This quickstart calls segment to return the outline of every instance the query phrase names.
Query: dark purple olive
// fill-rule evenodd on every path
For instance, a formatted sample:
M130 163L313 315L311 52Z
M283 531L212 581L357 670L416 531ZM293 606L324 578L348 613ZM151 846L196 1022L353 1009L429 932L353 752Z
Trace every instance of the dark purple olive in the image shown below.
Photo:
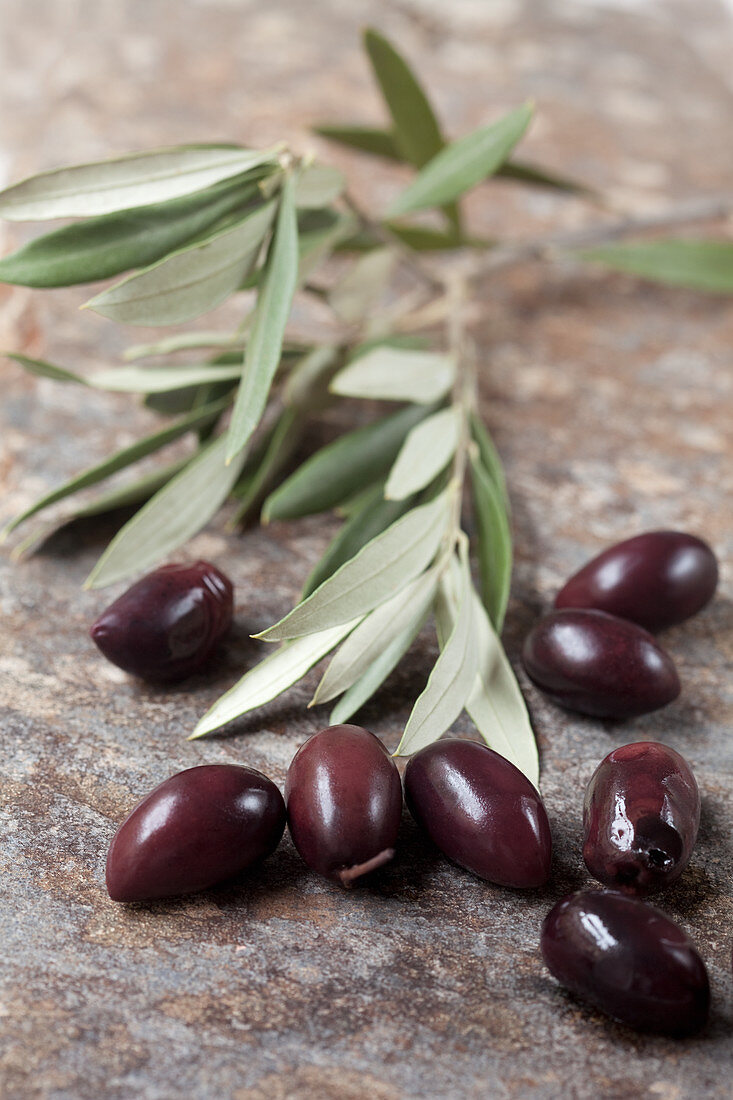
M523 663L531 681L554 701L571 710L602 717L623 719L651 712L673 701L680 693L680 684L674 662L650 634L635 624L600 611L566 609L549 614L536 625L526 639L523 650Z
M581 892L567 896L555 905L542 923L541 950L546 965L554 977L570 991L608 1015L634 1028L680 1036L698 1031L707 1021L710 995L708 975L701 957L683 930L657 909L642 901L617 892Z
M700 798L696 781L688 763L675 750L656 742L637 742L615 749L598 766L587 787L584 808L584 859L589 872L603 884L642 896L664 888L679 877L688 862L696 839L700 816Z
M116 901L131 902L167 897L204 890L236 875L274 851L282 836L285 825L285 808L282 796L272 781L255 769L237 765L217 764L194 767L178 773L163 782L138 804L114 835L107 858L106 881L110 897Z
M590 561L566 583L555 600L555 608L593 608L630 620L652 631L679 623L698 613L713 597L718 579L718 568L714 553L707 544L695 536L681 532L663 530L645 533L612 546Z
M398 769L380 741L365 729L351 725L336 725L314 734L302 745L291 762L286 781L286 797L289 827L294 843L305 863L314 871L347 887L364 874L388 862L393 856L402 811L402 790Z
M161 567L138 581L107 608L90 628L90 635L105 657L123 670L150 681L173 681L182 679L202 667L231 625L233 606L233 588L229 579L210 563L199 561L193 564L172 564Z
M512 763L482 744L450 737L425 747L410 758L405 769L405 791L407 804L413 816L440 850L450 859L484 879L503 886L518 888L542 887L550 875L552 840L548 819L539 794L527 778Z

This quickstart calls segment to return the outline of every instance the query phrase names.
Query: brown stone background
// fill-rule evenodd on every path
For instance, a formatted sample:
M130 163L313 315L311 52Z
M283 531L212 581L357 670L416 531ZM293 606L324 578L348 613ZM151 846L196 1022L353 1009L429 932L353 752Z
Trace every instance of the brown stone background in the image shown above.
M227 538L216 523L186 550L218 561L237 582L238 628L213 675L168 692L139 686L100 660L85 629L109 596L79 589L109 530L67 536L22 566L0 556L0 718L3 818L0 852L2 1095L10 1097L277 1100L284 1098L510 1097L645 1098L729 1097L733 1069L731 939L733 850L730 525L733 310L729 300L664 289L568 264L505 273L482 289L479 312L484 412L506 461L515 511L517 567L505 641L514 660L524 633L570 571L607 542L656 526L686 527L709 537L725 564L715 606L666 637L685 683L681 699L663 712L619 727L564 714L527 690L542 750L543 788L556 836L556 871L549 889L527 896L496 889L454 869L425 849L406 819L400 856L371 886L343 894L305 871L287 839L262 872L236 886L166 905L123 909L105 897L102 864L115 825L142 794L173 771L202 762L247 761L282 782L291 753L322 719L303 709L315 677L223 738L189 744L184 740L198 716L259 652L247 635L284 613L334 527L320 519ZM356 191L376 209L401 182L393 170L329 149L307 136L308 123L319 119L380 121L381 109L360 51L357 32L367 19L394 37L428 80L450 131L459 134L531 95L539 108L525 153L603 188L618 208L648 211L673 200L730 189L733 16L718 0L662 0L646 3L563 0L282 0L63 0L3 0L0 9L0 173L9 180L49 166L178 141L233 139L261 145L283 137L326 153L352 174ZM542 968L537 947L540 920L557 896L588 881L579 859L581 796L594 765L614 744L647 737L667 740L691 759L704 795L703 826L693 863L663 904L692 933L710 968L715 1006L707 1031L684 1043L635 1035L566 998ZM0 521L10 517L45 489L141 433L154 419L129 401L30 379L4 360L0 412ZM85 291L37 292L0 288L0 343L76 366L112 362L131 335L76 307ZM525 236L599 217L579 202L496 183L471 197L472 226L480 233ZM427 636L363 714L392 747L435 653ZM0 238L2 252L23 238L17 226Z

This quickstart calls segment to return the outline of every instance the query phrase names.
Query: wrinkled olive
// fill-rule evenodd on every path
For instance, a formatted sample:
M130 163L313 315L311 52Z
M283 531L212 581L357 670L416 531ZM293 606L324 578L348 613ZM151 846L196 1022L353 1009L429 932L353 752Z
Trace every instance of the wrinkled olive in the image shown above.
M242 872L253 863L266 857L277 847L285 828L285 808L282 796L272 781L255 769L238 765L216 764L199 766L179 772L163 782L139 803L119 828L112 841L107 858L106 881L110 897L116 901L130 902L160 898L204 890Z
M172 564L161 567L138 581L107 608L91 626L90 635L106 658L127 672L150 681L172 681L184 678L202 667L231 625L233 606L233 588L229 579L210 563L199 561L191 565Z
M617 892L580 892L566 897L556 904L544 920L541 933L541 948L545 963L555 978L570 991L608 1015L634 1028L682 1036L699 1030L707 1020L710 996L708 975L701 957L683 930L657 909L642 901Z
M697 537L681 532L663 530L645 533L612 546L590 561L566 583L555 600L555 608L593 608L630 620L652 631L658 630L681 622L699 612L713 597L719 577L715 555L708 545Z
M496 884L518 888L539 887L547 881L550 872L552 841L548 819L539 794L530 782L512 763L482 744L456 738L441 739L422 749L409 759L405 772L405 791L407 804L413 816L443 853L459 865Z
M700 797L694 775L684 758L672 748L656 742L637 742L615 749L599 764L588 785L585 796L583 857L590 873L603 884L642 896L664 888L679 877L688 862L696 839L700 817Z
M402 789L397 767L380 741L365 729L351 725L336 725L314 734L300 747L289 768L286 781L286 798L289 827L294 843L305 863L317 873L348 886L361 876L393 858L402 809Z
M566 609L551 613L539 622L528 635L523 650L523 662L529 677L549 697L568 709L596 716L623 719L651 712L673 701L679 694L680 684L674 662L650 634L635 624L600 611L581 609Z

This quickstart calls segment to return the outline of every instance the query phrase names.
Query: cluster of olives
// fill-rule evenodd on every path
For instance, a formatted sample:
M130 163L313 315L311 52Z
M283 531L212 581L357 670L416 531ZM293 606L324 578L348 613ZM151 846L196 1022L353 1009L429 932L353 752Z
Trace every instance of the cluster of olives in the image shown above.
M675 663L650 633L680 623L700 611L712 599L718 580L717 560L707 543L684 532L659 531L643 534L610 547L575 574L562 589L555 600L555 611L540 621L528 635L523 652L523 663L531 680L550 698L570 710L601 717L623 719L649 713L673 701L681 690Z
M175 774L152 791L119 827L108 852L106 880L111 899L124 902L144 901L207 889L239 874L276 850L287 825L296 848L310 869L346 887L393 858L402 813L403 785L396 764L373 733L344 724L319 731L301 746L288 769L284 798L269 777L240 765L203 765ZM689 861L701 817L699 793L690 767L675 750L655 742L639 742L614 750L600 763L587 788L584 810L584 859L590 873L609 890L580 892L562 899L544 919L541 950L550 972L571 991L615 1018L635 1027L685 1035L700 1028L707 1018L710 993L705 965L683 930L641 898L674 882ZM676 532L652 532L612 547L573 577L557 597L556 610L531 631L523 658L532 680L560 704L586 713L622 718L654 710L678 695L679 683L673 662L648 632L684 620L710 601L718 579L713 551L697 538ZM404 799L417 824L449 859L491 883L520 890L542 887L549 878L553 843L547 815L538 791L516 767L481 743L446 737L410 757L404 772ZM203 667L232 622L232 583L210 563L165 566L139 581L106 610L91 628L91 636L108 659L127 671L154 681L178 680Z

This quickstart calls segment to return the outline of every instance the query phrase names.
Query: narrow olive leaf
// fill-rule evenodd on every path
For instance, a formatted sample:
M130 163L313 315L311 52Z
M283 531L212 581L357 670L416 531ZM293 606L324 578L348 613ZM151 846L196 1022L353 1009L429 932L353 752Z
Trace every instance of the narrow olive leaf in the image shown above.
M514 763L537 787L539 782L539 761L536 741L524 700L515 676L498 637L477 594L472 590L475 635L479 660L478 677L465 708L488 745Z
M470 595L471 586L468 562L463 558L459 608L453 629L431 673L426 687L416 701L395 755L407 755L415 752L441 737L463 710L470 695L477 676L478 656L475 640L473 607Z
M93 282L153 263L215 225L222 216L244 205L247 198L255 189L255 185L234 187L226 184L199 194L169 202L89 219L84 222L70 225L35 239L0 261L0 282L43 288L74 285Z
M253 265L272 220L275 207L272 202L252 212L234 226L214 233L206 239L180 249L149 267L124 279L87 302L85 306L108 318L125 324L148 325L175 324L192 319L214 308L233 292Z
M200 738L233 720L269 702L302 678L310 668L330 652L361 620L357 618L351 621L318 633L308 635L286 644L251 669L227 692L217 700L196 726L188 740Z
M480 418L476 413L471 413L470 420L472 438L477 446L481 462L486 472L493 481L499 493L507 514L511 515L511 505L507 489L506 480L502 462L497 449L488 431Z
M473 132L446 146L419 172L415 179L390 206L387 214L391 217L418 210L442 205L460 196L494 173L501 165L527 129L532 113L531 105L525 105L506 115L496 123Z
M410 647L426 619L412 623L409 629L404 630L387 645L366 671L341 697L329 715L329 724L334 725L347 722L379 688L395 668Z
M276 226L245 352L243 372L228 436L227 463L231 461L246 444L264 412L273 379L280 361L286 324L290 313L298 274L298 236L293 179L288 174L283 183Z
M190 413L161 430L143 438L113 454L102 462L88 469L45 495L7 524L0 534L0 541L14 529L26 520L49 506L81 490L96 484L183 436L189 432L215 420L228 405L227 398Z
M263 521L292 519L332 509L348 499L362 487L385 475L394 461L408 432L421 420L425 413L424 406L409 406L393 415L341 436L306 460L266 501L263 510Z
M358 223L354 215L338 213L331 211L313 211L311 217L300 216L298 220L298 285L302 286L312 274L340 244L342 240L351 234Z
M240 366L217 366L206 364L144 368L134 366L107 369L93 373L86 378L87 385L99 389L116 392L147 393L161 393L197 385L237 379L241 373Z
M124 580L156 564L203 528L227 497L239 475L244 458L242 453L239 461L226 466L224 460L228 440L225 433L204 448L118 532L97 563L85 584L86 588L98 588Z
M71 217L91 217L164 202L200 191L222 181L276 161L278 150L255 151L233 146L195 145L170 148L41 173L0 192L0 216L10 220L42 220Z
M316 209L328 206L337 199L344 189L345 185L345 179L342 173L331 166L318 164L309 164L302 169L297 179L295 189L295 204L300 209Z
M458 409L452 407L440 410L418 424L407 435L387 479L385 495L388 499L399 500L409 496L424 488L448 465L456 450L461 429L462 417Z
M393 136L395 145L405 159L420 169L443 148L443 140L435 114L422 87L405 60L385 38L374 29L368 28L364 34L364 44L377 80L394 124Z
M297 606L279 622L257 636L269 641L278 641L329 628L368 612L395 594L430 564L442 541L448 516L450 493L445 491L433 501L413 509L366 545L354 558L347 562L311 595Z
M388 159L402 162L405 158L398 148L393 133L383 128L355 125L342 125L320 124L311 128L315 133L322 137L344 146Z
M6 352L5 355L33 375L49 378L56 381L69 382L81 385L88 385L86 378L49 362L28 357L19 353Z
M397 262L397 256L391 248L382 248L373 251L358 259L340 282L333 288L328 297L330 306L340 319L349 324L359 322L368 316L383 296Z
M653 281L709 292L733 293L733 241L696 239L661 239L637 244L613 244L586 249L577 253L581 258L601 263L608 267Z
M439 577L439 567L435 566L417 578L394 596L369 614L349 636L332 659L317 689L309 706L325 703L352 687L395 640L408 633L414 632L426 618L435 595Z
M385 400L408 401L424 404L431 404L443 398L453 384L455 373L455 361L450 355L379 346L353 360L336 375L330 386L331 392L343 396Z
M243 339L238 333L224 333L216 331L191 332L177 333L154 342L132 345L123 352L122 357L125 361L129 361L160 356L162 357L183 350L227 348L238 348L243 351L244 344Z
M595 193L592 188L580 182L529 163L521 161L512 160L503 163L496 173L497 177L549 189L577 195L591 196Z
M187 457L153 470L133 481L113 488L95 498L90 502L53 522L32 530L30 534L15 546L11 554L11 559L15 561L22 560L32 554L54 534L79 520L101 516L144 503L147 500L181 470L188 461ZM4 537L4 532L0 537L0 542Z
M358 554L360 550L408 511L410 500L395 502L385 500L383 495L384 485L381 481L370 488L358 511L353 512L332 541L306 581L301 598L306 599L325 581L335 573L339 568Z
M232 529L243 522L266 494L269 487L273 484L299 444L302 434L299 412L289 406L282 413L276 423L261 461L249 480L245 490L238 495L240 503L227 526Z
M478 532L479 565L483 602L496 629L500 633L503 625L510 592L512 563L512 545L510 525L497 487L478 460L472 456L471 462L473 494Z

